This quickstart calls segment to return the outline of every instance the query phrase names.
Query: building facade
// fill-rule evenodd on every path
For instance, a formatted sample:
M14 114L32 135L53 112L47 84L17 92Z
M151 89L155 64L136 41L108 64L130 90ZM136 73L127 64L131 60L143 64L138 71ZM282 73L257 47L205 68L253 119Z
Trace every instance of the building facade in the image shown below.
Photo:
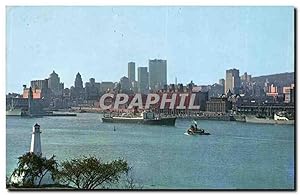
M129 62L128 65L128 78L131 84L134 80L135 82L135 62Z
M230 70L226 70L226 76L225 85L225 89L224 93L226 94L229 90L233 93L236 94L238 94L240 85L240 83L239 70L237 69L228 69Z
M78 72L76 76L74 84L75 88L82 89L83 89L83 83L82 78L79 72Z
M97 100L99 99L100 91L100 83L97 82L96 83L94 78L90 78L88 83L87 81L85 84L85 96L87 100Z
M38 98L42 98L49 99L51 96L51 91L48 87L49 79L46 79L42 80L35 80L31 81L31 87L34 92L34 97L37 97L36 94L39 93ZM23 95L27 96L29 96L25 94L28 93L28 90L26 91L27 90L23 91ZM61 85L61 83L59 84ZM59 87L61 88L61 86Z
M72 99L73 98L78 99L82 99L84 95L83 92L84 94L83 83L82 78L79 72L76 75L74 83L74 87L71 87L70 91Z
M45 80L35 80L31 81L31 86L34 90L35 88L42 89L48 89L48 79L43 79Z
M48 81L48 88L51 90L53 95L56 96L62 96L63 94L63 92L64 84L60 82L60 79L57 73L56 74L54 70L50 75Z
M167 84L167 61L165 60L159 59L155 59L153 60L149 60L149 86L151 89L152 90L158 90L162 88L163 86Z
M293 85L287 87L283 87L284 101L286 103L294 103L294 84L291 84Z
M219 98L213 97L215 98L212 98L208 101L206 103L206 109L207 107L206 111L211 112L218 112L223 113L227 112L231 109L232 105L227 99L228 98Z
M131 89L131 85L130 80L126 77L125 76L121 78L119 84L120 82L120 89L122 93L128 93Z
M114 90L113 89L115 85L113 82L109 82L105 81L107 82L101 82L100 85L100 93L102 94L107 92L108 91Z
M250 76L246 71L242 76L241 74L241 79L240 77L241 82L248 83L250 83L252 78L251 74Z
M149 89L149 78L148 74L147 67L138 67L138 92L143 94L147 94Z

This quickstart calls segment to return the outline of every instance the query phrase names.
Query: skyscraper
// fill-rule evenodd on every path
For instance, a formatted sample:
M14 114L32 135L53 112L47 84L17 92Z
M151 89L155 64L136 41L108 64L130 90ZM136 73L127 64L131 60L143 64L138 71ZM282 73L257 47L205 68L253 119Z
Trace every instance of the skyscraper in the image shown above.
M135 62L129 62L128 65L128 78L131 84L134 80L135 82Z
M62 95L63 89L61 88L63 85L64 84L60 83L60 79L57 73L56 74L54 70L50 75L48 81L48 87L53 93L53 94L57 96L58 95Z
M238 69L228 69L230 70L226 70L226 74L225 87L225 95L229 89L232 93L237 94L240 86L240 82L239 71Z
M166 83L167 85L167 62L168 61L159 59L155 59L153 60L149 60L149 83L150 87L152 90L156 90L161 89Z
M74 84L75 88L82 89L83 89L83 83L80 73L78 72L76 76Z
M84 97L84 93L83 84L82 78L79 72L76 75L76 77L74 83L74 87L71 87L70 92L72 97L76 99L82 99Z
M141 93L145 94L148 93L149 85L149 79L148 74L147 67L138 67L138 92Z

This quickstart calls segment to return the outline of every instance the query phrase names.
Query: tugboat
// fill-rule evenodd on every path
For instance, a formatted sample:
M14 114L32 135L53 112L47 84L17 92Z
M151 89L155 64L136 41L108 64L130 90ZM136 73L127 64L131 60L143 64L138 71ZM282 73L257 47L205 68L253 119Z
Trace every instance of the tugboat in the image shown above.
M194 125L191 125L189 129L188 129L186 133L183 134L188 135L209 135L211 134L207 132L206 133L204 129L200 128L197 127L197 123L196 121L192 121L194 122Z
M104 114L104 115L102 118L102 122L109 123L135 123L149 125L158 125L175 126L176 117L166 117L154 116L156 115L152 112L148 111L143 111L145 112L142 112L141 116L139 116L134 113L133 115L124 113L120 116L113 116Z

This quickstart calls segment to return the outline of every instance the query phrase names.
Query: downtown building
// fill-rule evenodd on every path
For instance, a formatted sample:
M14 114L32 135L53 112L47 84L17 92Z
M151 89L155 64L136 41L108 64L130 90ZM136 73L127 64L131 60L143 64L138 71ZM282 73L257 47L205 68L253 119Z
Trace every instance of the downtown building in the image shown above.
M88 83L87 81L85 84L85 99L88 100L97 100L99 99L100 91L100 84L99 82L95 82L95 78L90 78Z
M64 83L62 83L60 82L60 78L57 73L56 74L54 70L50 75L48 79L48 88L53 92L51 93L55 96L61 96L63 95Z
M239 70L237 69L228 69L230 70L226 70L225 89L224 93L227 94L229 91L234 94L238 94L239 93L240 83Z
M108 92L112 92L113 88L114 90L115 83L113 82L108 81L104 81L100 83L100 94L103 94Z
M131 83L135 81L135 62L129 62L128 65L128 78L130 82Z
M118 92L124 93L128 94L131 90L132 85L129 79L130 78L128 78L124 76L120 79L118 87Z
M73 85L70 89L71 97L74 99L82 99L84 95L83 93L84 93L83 83L82 78L80 73L78 72L76 75L74 83L74 87Z
M149 77L147 67L138 67L138 92L143 94L147 94L149 90Z
M159 59L155 59L153 60L149 60L149 86L152 91L156 91L162 89L165 84L166 86L167 82L167 61L165 60Z
M46 79L42 80L32 80L30 83L32 84L30 85L34 93L33 96L36 100L38 98L42 98L49 99L51 96L51 92L49 87L48 86L49 79ZM24 87L23 92L23 96L28 98L29 88Z
M60 79L58 75L54 70L50 75L49 78L41 80L33 80L30 82L30 86L28 89L25 84L23 87L23 98L27 98L29 97L30 87L31 89L33 94L33 99L43 99L49 101L51 97L52 98L64 95L63 94L64 84L60 82Z

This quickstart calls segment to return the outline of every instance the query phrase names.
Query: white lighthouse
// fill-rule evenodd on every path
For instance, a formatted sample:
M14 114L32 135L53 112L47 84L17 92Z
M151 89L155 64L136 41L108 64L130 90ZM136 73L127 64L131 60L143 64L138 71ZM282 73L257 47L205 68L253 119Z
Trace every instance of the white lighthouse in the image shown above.
M32 137L31 141L31 145L30 152L35 154L36 155L41 157L42 156L41 141L40 135L41 133L40 129L40 125L39 125L36 123L33 127Z
M40 127L41 126L36 123L33 127L32 134L31 142L30 153L34 153L36 155L40 157L42 157L41 140L40 133L41 135ZM40 179L38 175L34 180L34 184L36 185L43 184L54 184L54 182L51 175L53 174L49 171L43 177L40 183ZM21 173L23 174L17 175L18 174L12 175L11 180L12 183L18 183L23 182L25 175L25 173ZM29 167L25 164L24 167L26 169Z

